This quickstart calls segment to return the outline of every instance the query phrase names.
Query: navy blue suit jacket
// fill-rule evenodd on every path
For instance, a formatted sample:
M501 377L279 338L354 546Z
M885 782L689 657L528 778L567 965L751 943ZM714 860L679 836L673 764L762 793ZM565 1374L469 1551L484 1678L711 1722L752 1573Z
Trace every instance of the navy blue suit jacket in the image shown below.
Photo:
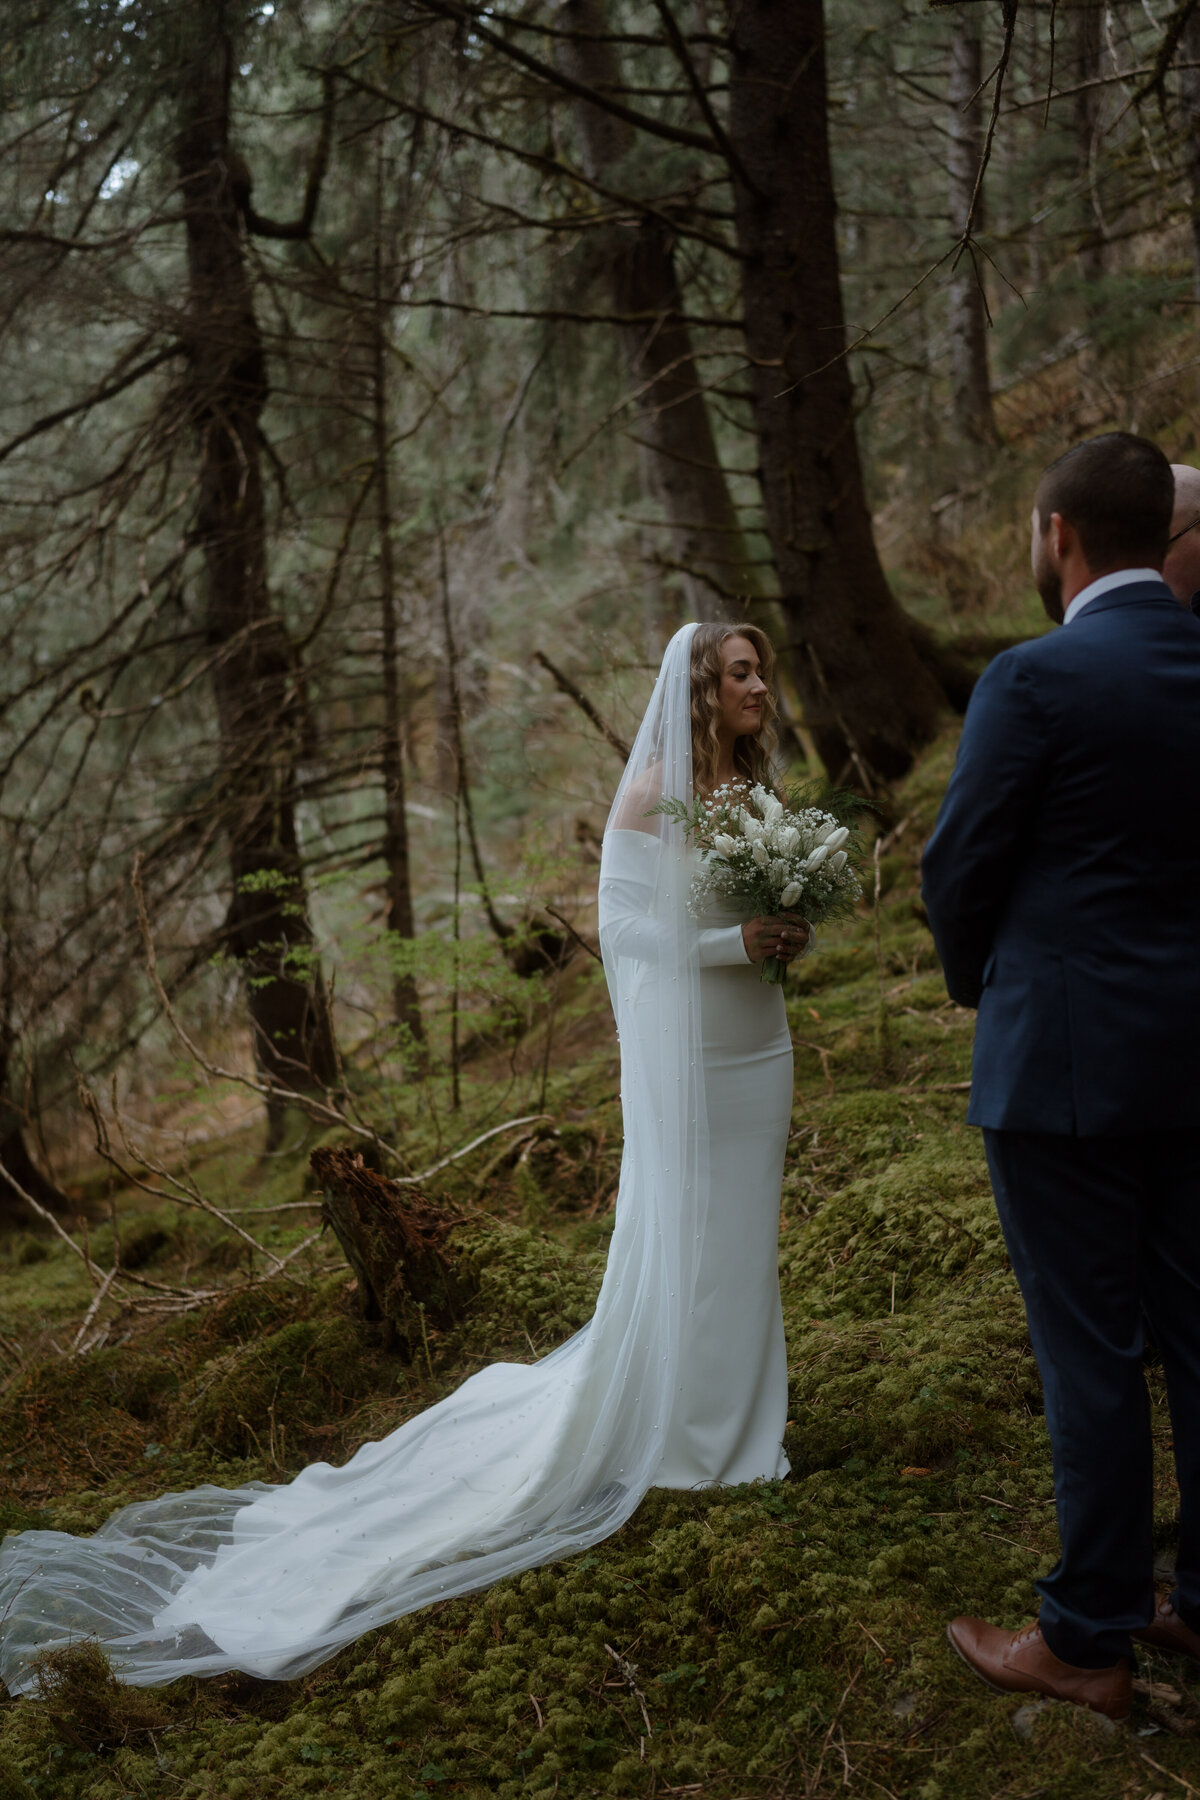
M997 656L978 683L968 709L956 766L922 866L924 898L952 999L978 1010L969 1122L995 1129L1095 1136L1200 1126L1200 712L1200 621L1159 582L1141 581L1110 590L1088 604L1069 625Z

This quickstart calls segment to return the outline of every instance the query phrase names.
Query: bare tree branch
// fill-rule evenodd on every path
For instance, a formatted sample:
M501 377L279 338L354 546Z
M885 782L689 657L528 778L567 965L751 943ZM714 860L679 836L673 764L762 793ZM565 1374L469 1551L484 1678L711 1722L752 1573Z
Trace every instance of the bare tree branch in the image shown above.
M667 141L709 152L721 149L712 138L685 128L672 126L654 117L623 105L573 79L563 71L522 49L483 24L484 14L449 0L419 0L426 10L459 24L467 25L473 34L511 60L561 90L588 101L637 128Z
M629 762L630 747L603 718L588 697L561 669L548 658L541 649L533 651L533 659L541 664L551 676L558 688L575 703L624 762Z
M66 420L84 413L116 396L165 363L184 353L184 345L175 343L138 364L119 379L103 384L83 399L61 408L43 417L0 447L0 461L5 460L21 446Z
M733 172L749 192L758 194L759 190L749 176L741 159L716 115L694 62L667 0L655 0L656 8L677 59L686 77L715 142Z
M953 268L971 243L974 223L978 215L984 178L991 156L995 131L1000 112L1004 81L1012 50L1020 0L1002 0L1002 10L1005 32L1001 54L994 72L995 84L993 103L974 187Z
M244 210L247 226L257 236L278 240L294 241L308 239L314 224L322 186L329 164L334 119L336 88L334 74L325 70L322 74L323 94L320 131L307 177L303 204L299 218L290 222L273 221L257 213L248 200Z

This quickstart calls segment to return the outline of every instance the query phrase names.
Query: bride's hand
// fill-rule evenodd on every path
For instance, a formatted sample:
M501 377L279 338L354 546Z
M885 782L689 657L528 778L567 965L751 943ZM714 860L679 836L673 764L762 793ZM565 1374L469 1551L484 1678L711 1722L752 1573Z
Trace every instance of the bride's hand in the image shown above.
M805 921L794 916L755 917L742 925L742 935L747 954L751 962L760 962L773 955L785 963L805 950L809 937L809 926Z

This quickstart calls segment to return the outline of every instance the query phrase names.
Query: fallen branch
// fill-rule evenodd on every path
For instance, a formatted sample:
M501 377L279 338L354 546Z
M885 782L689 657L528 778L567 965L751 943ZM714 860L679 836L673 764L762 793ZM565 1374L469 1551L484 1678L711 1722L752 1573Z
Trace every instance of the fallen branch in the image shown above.
M77 1091L80 1102L93 1124L97 1154L112 1167L126 1185L137 1188L153 1198L190 1206L207 1213L244 1241L249 1248L262 1254L279 1271L283 1265L281 1259L255 1239L222 1210L204 1196L194 1183L182 1182L162 1166L152 1161L143 1151L131 1145L125 1135L122 1122L114 1104L114 1113L125 1149L168 1185L174 1193L155 1188L122 1164L112 1151L106 1125L95 1097L77 1073Z
M1143 1751L1139 1753L1144 1761L1158 1773L1165 1776L1183 1788L1188 1795L1199 1795L1200 1791L1178 1773L1168 1769L1156 1761Z
M606 1642L604 1648L616 1664L624 1680L637 1699L645 1725L647 1738L652 1737L653 1733L645 1697L636 1680L637 1667Z
M398 1186L417 1185L423 1183L449 1165L462 1158L481 1145L503 1132L552 1117L550 1113L541 1112L504 1122L488 1130L458 1150L447 1155L424 1171L410 1176L389 1178Z
M119 1271L119 1265L115 1261L92 1300L71 1346L71 1355L80 1355L87 1333L102 1303L108 1295L113 1282Z
M84 1263L90 1276L98 1285L102 1283L103 1278L85 1250L75 1241L50 1211L42 1206L15 1178L0 1160L0 1180L6 1182L31 1209L37 1215L50 1225L53 1230Z
M231 1207L224 1209L232 1216L261 1215L284 1213L296 1211L311 1211L320 1207L321 1203L319 1199L314 1198L307 1201L238 1207Z
M834 1091L834 1081L829 1062L830 1052L827 1048L815 1042L807 1040L795 1040L802 1046L810 1049L815 1052L820 1059L824 1078L830 1091Z

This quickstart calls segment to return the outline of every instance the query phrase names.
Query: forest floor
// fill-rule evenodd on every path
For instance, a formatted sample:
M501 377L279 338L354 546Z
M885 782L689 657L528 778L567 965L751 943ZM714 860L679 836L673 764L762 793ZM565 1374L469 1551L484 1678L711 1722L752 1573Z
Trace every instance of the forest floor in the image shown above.
M954 752L949 734L900 793L893 848L880 860L883 898L797 970L788 996L797 1054L796 1105L784 1189L781 1267L790 1364L789 1480L706 1493L652 1492L620 1533L588 1553L373 1631L304 1680L275 1684L234 1676L151 1691L120 1689L85 1654L48 1679L45 1698L0 1704L0 1798L230 1800L298 1795L500 1797L692 1795L711 1800L889 1794L923 1800L1161 1800L1200 1793L1200 1678L1155 1654L1143 1657L1133 1719L1118 1728L1077 1709L992 1696L953 1658L944 1636L947 1618L967 1610L1016 1626L1033 1612L1032 1580L1056 1554L1051 1472L1036 1372L994 1214L978 1135L964 1125L972 1017L948 1002L918 902L916 863ZM544 1352L588 1316L601 1273L620 1145L613 1038L600 971L581 957L572 976L545 1102L558 1131L453 1166L439 1191L492 1213L462 1238L481 1285L468 1317L409 1360L388 1353L355 1315L349 1274L327 1234L276 1276L181 1316L128 1322L118 1338L80 1358L68 1354L92 1290L66 1247L33 1236L11 1240L0 1264L0 1529L39 1525L89 1532L119 1503L203 1481L277 1480L317 1456L336 1461L430 1403L489 1360ZM153 1279L234 1281L244 1252L204 1216L145 1204L124 1216L123 1260ZM263 1207L313 1199L302 1151L263 1166L242 1138L209 1147L193 1172L215 1198ZM1157 1547L1169 1565L1175 1502L1162 1371L1149 1367L1157 1460ZM260 1236L281 1255L314 1231L315 1210L278 1214ZM488 1085L482 1068L464 1090L465 1119ZM103 1263L107 1227L94 1227L91 1251Z

